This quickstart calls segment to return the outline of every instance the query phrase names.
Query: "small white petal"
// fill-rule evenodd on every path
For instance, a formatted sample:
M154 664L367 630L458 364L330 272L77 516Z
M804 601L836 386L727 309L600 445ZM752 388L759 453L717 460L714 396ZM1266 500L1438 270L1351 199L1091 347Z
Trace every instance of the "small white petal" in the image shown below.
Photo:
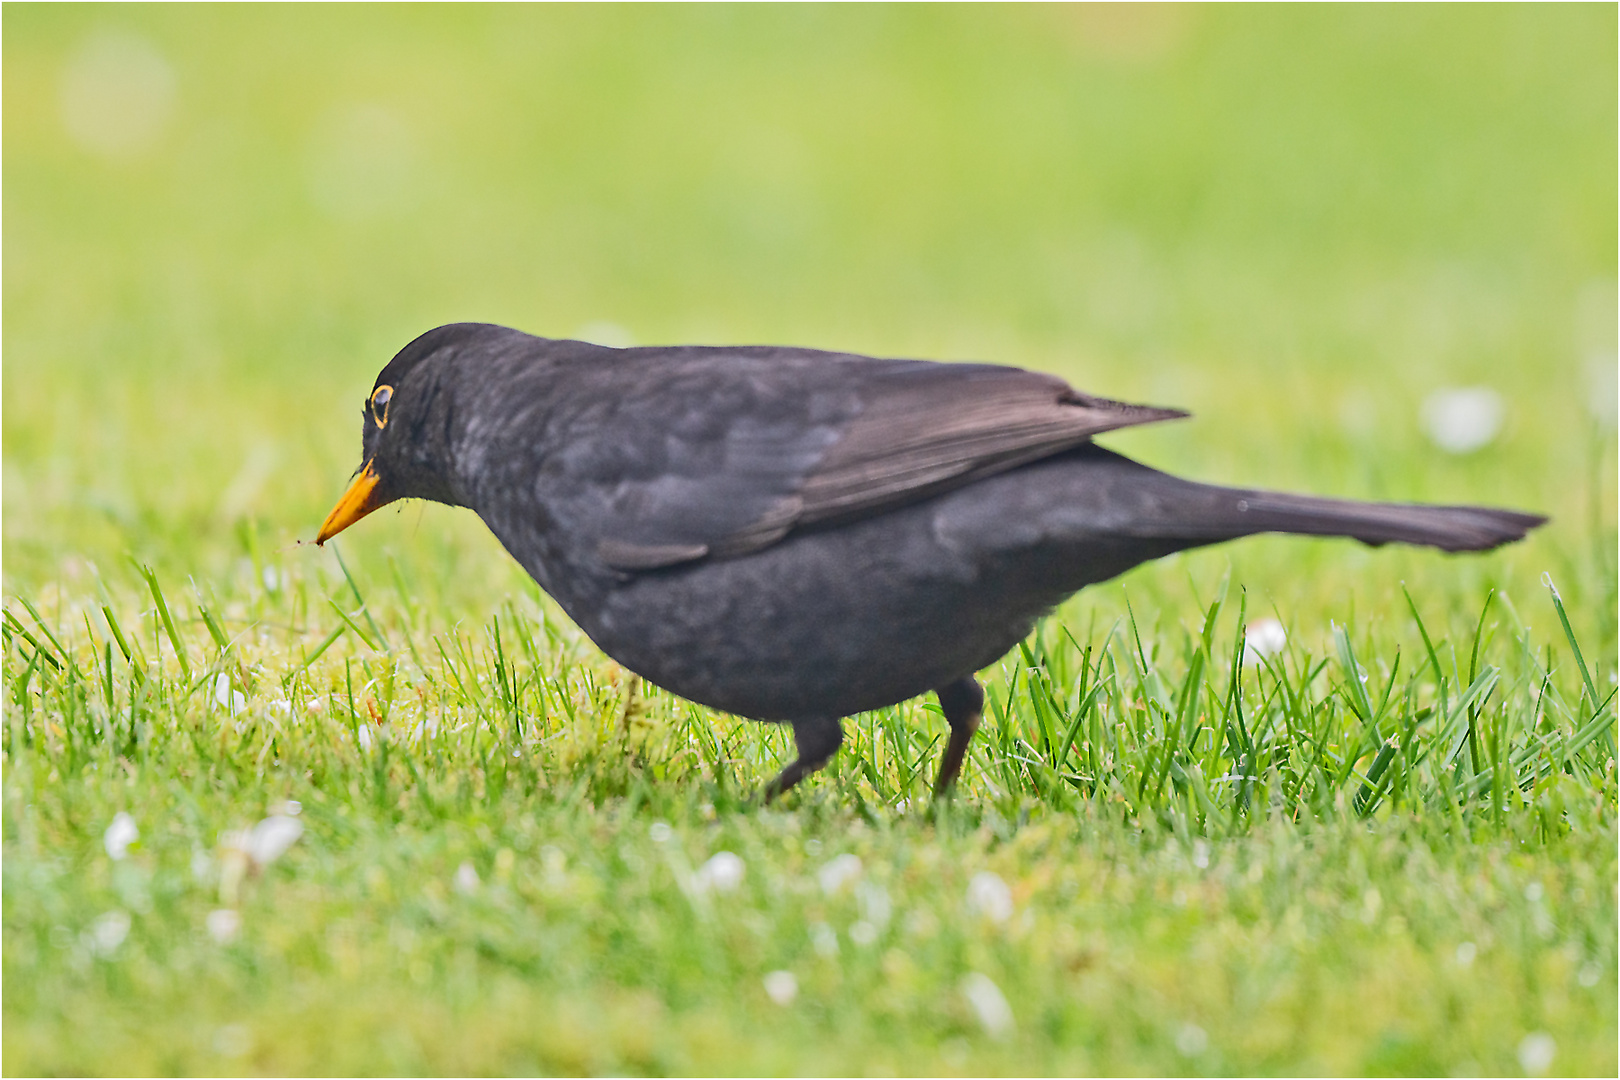
M303 827L297 819L283 815L274 815L259 822L247 837L244 849L253 862L261 867L267 866L281 856L302 835Z
M728 851L722 851L711 857L697 872L694 884L702 891L713 890L717 892L727 893L735 890L741 883L745 874L745 865L743 860L735 854Z
M1014 1027L1014 1018L1007 1000L997 985L985 975L975 972L966 976L962 981L960 989L988 1034L995 1038L1000 1038L1010 1034Z
M856 944L862 946L868 946L874 943L878 937L878 929L866 920L859 920L852 924L848 932L851 940Z
M861 882L856 889L856 897L863 919L880 929L887 925L892 915L892 904L886 891L881 885L870 882Z
M1282 623L1275 618L1265 617L1247 625L1245 632L1245 661L1252 664L1257 663L1263 658L1275 655L1283 650L1287 642L1287 633Z
M975 875L970 881L967 894L967 901L969 910L982 915L997 923L1005 923L1013 913L1013 901L1010 889L1002 879L993 872L984 871Z
M763 981L765 991L770 1000L780 1006L786 1007L796 999L798 992L798 983L793 973L785 970L777 970L767 974Z
M97 918L90 928L90 942L93 950L99 955L106 956L112 954L125 939L131 926L131 918L127 912L120 910L114 910L105 913Z
M674 833L671 826L664 822L660 821L652 824L649 828L649 836L654 843L662 844L668 841Z
M1556 1042L1550 1034L1538 1031L1527 1035L1520 1043L1518 1049L1518 1058L1521 1065L1527 1073L1538 1075L1548 1072L1556 1055Z
M1177 1049L1183 1056L1194 1057L1203 1053L1208 1048L1208 1036L1206 1031L1198 1025L1193 1023L1185 1023L1177 1032L1175 1040Z
M823 866L817 876L823 892L829 895L838 891L845 885L859 877L862 871L862 863L857 855L846 853L836 857Z
M126 857L128 847L139 839L139 830L133 818L126 812L119 811L104 832L103 840L105 849L109 857L116 861Z
M1487 387L1467 387L1438 389L1423 402L1422 420L1425 431L1433 443L1446 452L1459 455L1473 452L1487 445L1494 440L1501 426L1505 409L1501 396Z
M469 861L463 861L458 868L453 879L453 886L457 892L467 896L476 892L480 885L480 878L473 864Z
M210 912L206 917L206 929L214 940L222 944L234 939L240 928L241 922L240 914L236 910L222 908Z

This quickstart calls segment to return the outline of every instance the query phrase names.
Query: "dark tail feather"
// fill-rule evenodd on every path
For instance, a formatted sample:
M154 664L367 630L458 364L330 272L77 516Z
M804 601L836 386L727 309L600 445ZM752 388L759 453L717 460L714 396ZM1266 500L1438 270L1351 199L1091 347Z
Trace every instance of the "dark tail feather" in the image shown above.
M1487 550L1524 538L1527 532L1549 520L1540 515L1484 507L1369 503L1267 492L1230 492L1229 520L1245 532L1268 532L1349 537L1374 546L1392 542L1431 546L1450 552Z
M1373 546L1394 542L1435 547L1450 552L1488 550L1519 539L1549 519L1541 515L1482 507L1372 503L1205 485L1172 477L1093 445L1069 454L1066 474L1078 483L1066 502L1065 513L1084 532L1167 541L1175 548L1213 543L1259 533L1281 533L1352 538Z

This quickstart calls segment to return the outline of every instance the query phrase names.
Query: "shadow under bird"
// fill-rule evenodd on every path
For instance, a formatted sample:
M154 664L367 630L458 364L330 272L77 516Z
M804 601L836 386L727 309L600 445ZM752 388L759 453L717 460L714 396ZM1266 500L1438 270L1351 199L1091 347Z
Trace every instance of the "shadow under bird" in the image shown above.
M743 717L792 725L798 755L766 789L774 797L825 765L843 741L841 718L934 691L951 730L934 790L951 787L980 719L983 693L974 676L1025 637L1038 619L1075 591L1170 553L1258 533L1289 533L1477 552L1520 539L1545 517L1500 509L1367 503L1204 485L1161 473L1092 443L1100 432L1187 415L1088 396L1053 376L1003 366L890 359L788 347L611 347L536 337L498 325L442 325L409 343L383 368L363 409L363 467L319 531L321 544L370 512L400 498L421 498L474 510L509 552L604 652L638 675L684 698Z

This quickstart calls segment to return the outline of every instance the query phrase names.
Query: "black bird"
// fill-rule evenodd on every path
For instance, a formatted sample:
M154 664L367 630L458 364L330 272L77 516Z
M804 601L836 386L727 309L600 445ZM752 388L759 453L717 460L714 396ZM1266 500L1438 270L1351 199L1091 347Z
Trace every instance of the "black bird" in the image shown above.
M606 654L658 686L702 704L753 719L792 724L798 755L767 788L774 797L823 766L842 743L841 718L935 691L951 731L934 790L950 788L979 722L983 693L973 676L1023 639L1038 619L1075 591L1172 552L1264 532L1351 537L1373 546L1396 541L1455 551L1487 550L1522 537L1545 517L1498 509L1363 503L1202 485L1160 473L1092 443L1099 432L1187 415L1092 397L1051 376L1003 366L925 362L783 347L659 347L622 349L536 337L498 325L443 325L410 342L383 369L363 409L363 466L319 531L319 544L387 502L412 497L473 509L514 557Z

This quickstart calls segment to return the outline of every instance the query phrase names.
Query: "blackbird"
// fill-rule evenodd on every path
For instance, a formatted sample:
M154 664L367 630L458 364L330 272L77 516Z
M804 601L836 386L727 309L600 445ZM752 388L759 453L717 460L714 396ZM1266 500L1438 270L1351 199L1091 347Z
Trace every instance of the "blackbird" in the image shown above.
M1367 503L1203 485L1159 472L1092 443L1099 432L1188 415L1089 396L1052 376L1004 366L891 359L787 347L606 347L580 341L546 339L497 325L462 323L433 328L404 347L383 369L363 407L362 468L318 532L321 544L368 513L400 498L421 498L474 510L516 560L606 654L643 678L680 696L742 717L791 724L798 754L766 790L775 797L826 764L842 742L841 718L934 691L951 731L934 790L951 787L980 718L983 694L974 676L1025 637L1038 619L1078 589L1170 553L1258 533L1293 533L1476 552L1520 539L1545 517L1500 509Z

